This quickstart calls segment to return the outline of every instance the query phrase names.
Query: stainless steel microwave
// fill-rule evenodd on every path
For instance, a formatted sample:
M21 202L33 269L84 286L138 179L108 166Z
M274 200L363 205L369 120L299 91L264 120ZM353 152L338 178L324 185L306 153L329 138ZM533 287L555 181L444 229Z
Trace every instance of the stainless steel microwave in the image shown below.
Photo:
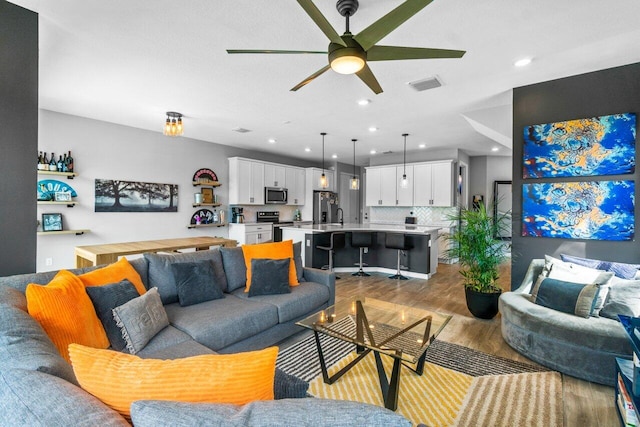
M287 202L288 191L286 188L276 187L265 187L265 204L286 204Z

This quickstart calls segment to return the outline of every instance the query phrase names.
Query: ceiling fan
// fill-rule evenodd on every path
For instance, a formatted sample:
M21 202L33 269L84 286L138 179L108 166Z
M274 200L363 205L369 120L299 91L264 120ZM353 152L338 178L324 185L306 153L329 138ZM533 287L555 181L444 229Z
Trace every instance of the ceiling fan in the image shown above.
M371 61L403 60L412 59L451 58L461 58L466 51L456 50L391 46L375 45L379 41L433 1L434 0L407 0L390 12L366 28L356 35L352 35L349 29L349 18L354 15L358 8L359 0L338 0L336 6L339 13L346 18L346 31L341 37L311 0L297 0L308 15L330 40L328 51L257 50L227 49L228 54L328 54L329 64L314 73L292 88L291 91L296 91L330 69L342 74L355 74L377 95L383 90L366 62Z

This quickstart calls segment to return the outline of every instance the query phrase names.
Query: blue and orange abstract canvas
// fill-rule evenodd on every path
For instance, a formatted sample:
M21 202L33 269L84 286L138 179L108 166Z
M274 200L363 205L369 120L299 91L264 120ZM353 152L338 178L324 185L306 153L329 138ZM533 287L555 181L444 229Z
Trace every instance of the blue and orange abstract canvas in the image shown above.
M636 113L626 113L552 123L524 126L523 169L523 178L573 177L630 174L634 173L635 163Z
M523 207L522 236L601 240L632 240L634 235L634 180L618 181L560 182L546 183L523 184Z

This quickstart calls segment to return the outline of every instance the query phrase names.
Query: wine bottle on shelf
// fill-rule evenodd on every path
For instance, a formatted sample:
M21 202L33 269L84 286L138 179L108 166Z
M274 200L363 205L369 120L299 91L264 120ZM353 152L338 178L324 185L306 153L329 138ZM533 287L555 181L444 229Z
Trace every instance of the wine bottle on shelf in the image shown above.
M52 152L51 158L49 164L49 170L52 171L57 171L57 165L54 152Z
M63 169L61 170L64 172L68 172L67 165L67 155L68 154L64 153L64 156L62 160Z
M46 152L43 152L43 159L42 161L43 165L46 165L46 168L42 168L48 170L49 160Z
M42 151L39 151L37 166L37 167L38 170L42 170L43 167L42 166L43 159L42 158Z
M62 155L59 155L59 158L57 164L57 170L60 172L64 172L64 163L63 165Z
M74 160L72 156L71 155L71 151L69 151L68 154L66 161L67 172L74 172Z

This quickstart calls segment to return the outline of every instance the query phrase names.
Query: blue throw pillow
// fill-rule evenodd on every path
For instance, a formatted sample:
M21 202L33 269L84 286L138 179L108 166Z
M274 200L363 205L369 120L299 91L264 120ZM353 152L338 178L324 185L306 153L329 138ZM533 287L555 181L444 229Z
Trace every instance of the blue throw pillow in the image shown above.
M587 318L593 314L599 292L600 285L596 284L582 284L547 278L541 275L536 282L532 291L532 298L533 302L539 305L559 311Z
M175 263L171 265L176 284L179 302L180 306L187 306L196 304L211 300L223 298L221 287L217 282L212 263L208 260L193 262Z
M634 279L640 268L640 264L632 264L617 262L606 261L584 258L563 254L561 254L561 259L566 262L606 271L614 273L617 277L630 280Z
M634 280L618 280L612 283L610 291L603 308L600 312L600 316L619 321L618 315L621 314L633 317L640 317L640 281Z
M269 295L289 293L291 292L289 285L289 278L290 258L283 259L252 259L251 264L252 274L251 283L248 295L250 297L261 295Z
M113 309L126 303L127 302L140 296L134 285L129 280L125 279L117 283L101 286L90 286L85 288L92 302L97 315L101 322L104 328L112 348L117 351L121 351L126 347L126 343L122 336L121 330L117 325L113 315Z
M220 251L222 258L223 266L228 286L227 288L227 292L231 292L235 290L246 286L246 266L242 249L242 247L228 248L221 247Z

